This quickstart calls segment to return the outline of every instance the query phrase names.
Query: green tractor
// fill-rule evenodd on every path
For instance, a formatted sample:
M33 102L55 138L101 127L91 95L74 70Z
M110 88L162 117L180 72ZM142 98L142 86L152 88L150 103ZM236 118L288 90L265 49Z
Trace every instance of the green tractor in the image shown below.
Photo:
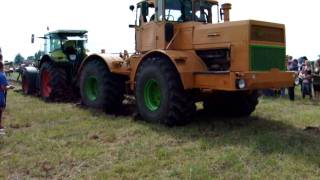
M57 31L51 32L40 38L44 39L44 54L35 66L36 67L25 67L22 76L22 87L24 94L38 94L45 100L52 100L65 99L71 97L73 97L78 94L78 89L77 78L78 70L83 60L87 55L85 46L87 42L87 30L59 30ZM34 41L34 35L32 35L32 44Z

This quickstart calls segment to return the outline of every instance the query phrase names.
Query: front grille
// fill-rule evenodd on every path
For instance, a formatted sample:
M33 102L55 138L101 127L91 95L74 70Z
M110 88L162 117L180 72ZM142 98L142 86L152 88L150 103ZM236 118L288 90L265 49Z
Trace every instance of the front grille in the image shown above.
M272 68L276 68L282 71L286 71L285 64L285 57L286 51L285 47L275 46L269 46L255 45L251 45L250 48L250 69L253 71L268 71L272 69Z
M281 28L269 27L254 25L251 28L251 40L258 41L279 42L282 43L286 42L285 41L285 33L284 29Z

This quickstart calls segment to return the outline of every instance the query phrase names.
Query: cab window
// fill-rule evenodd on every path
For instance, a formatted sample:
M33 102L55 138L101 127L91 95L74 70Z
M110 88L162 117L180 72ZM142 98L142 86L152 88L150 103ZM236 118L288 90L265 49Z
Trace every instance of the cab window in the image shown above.
M148 11L148 16L142 16L141 7L141 5L138 5L137 9L137 13L136 17L137 19L136 24L137 26L141 26L143 23L147 23L150 22L155 21L155 10L154 6L149 4Z
M44 43L45 41L44 46L44 51L46 54L50 52L50 37L49 36L45 36L45 40Z
M192 1L190 0L178 0L174 1L170 0L165 0L165 19L166 21L183 22L191 21L193 20L192 9Z
M194 2L195 12L195 21L207 23L212 23L213 19L213 16L217 18L217 19L220 17L217 17L217 13L212 13L215 12L214 8L219 8L218 7L217 4L208 2L209 1L203 0L197 0ZM216 4L216 7L215 6Z
M61 48L61 43L60 39L56 39L52 37L50 39L50 52L57 51L55 50L60 50Z

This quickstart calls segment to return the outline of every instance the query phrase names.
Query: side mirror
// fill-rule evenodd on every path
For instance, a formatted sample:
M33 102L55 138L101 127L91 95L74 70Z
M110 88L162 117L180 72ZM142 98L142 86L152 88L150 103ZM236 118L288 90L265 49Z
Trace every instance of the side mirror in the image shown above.
M134 5L130 5L129 8L131 11L134 11L135 8Z
M35 38L33 33L31 36L31 42L33 45L34 41Z
M144 16L145 17L149 15L149 8L148 10L149 6L148 3L145 1L141 3L141 12L142 16Z

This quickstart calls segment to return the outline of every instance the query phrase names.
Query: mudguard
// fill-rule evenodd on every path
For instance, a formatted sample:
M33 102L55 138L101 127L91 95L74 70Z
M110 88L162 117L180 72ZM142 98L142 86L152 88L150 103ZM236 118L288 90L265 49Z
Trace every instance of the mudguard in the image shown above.
M139 67L141 63L149 58L163 56L165 57L172 62L175 66L177 70L180 75L180 78L184 87L184 89L192 89L194 86L194 73L197 72L206 72L207 68L203 61L198 57L194 51L185 51L163 50L153 50L155 51L151 51L144 55L136 66L136 67L131 69L135 69L134 70L131 75L131 78L135 76L136 72ZM133 81L136 79L130 79Z
M112 67L115 65L114 62L123 62L123 59L119 57L114 57L109 55L103 54L92 54L88 56L87 56L82 62L78 70L78 76L79 76L85 64L89 62L89 61L96 60L100 60L104 62L105 62L107 67L110 72L113 72L114 68Z

